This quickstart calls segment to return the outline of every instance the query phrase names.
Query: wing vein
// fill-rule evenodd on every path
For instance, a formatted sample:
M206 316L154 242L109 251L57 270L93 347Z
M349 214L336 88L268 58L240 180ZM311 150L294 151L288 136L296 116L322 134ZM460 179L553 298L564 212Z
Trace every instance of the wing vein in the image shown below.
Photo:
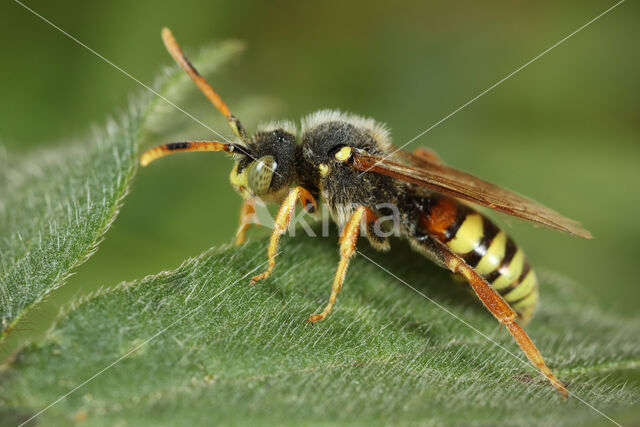
M410 164L405 164L392 160L360 151L354 154L351 166L358 170L382 174L397 179L430 189L444 195L471 202L498 211L574 235L589 239L593 238L592 234L578 222L562 215L551 209L509 190L502 188L472 175L449 166L401 151L396 154L396 159L405 161Z

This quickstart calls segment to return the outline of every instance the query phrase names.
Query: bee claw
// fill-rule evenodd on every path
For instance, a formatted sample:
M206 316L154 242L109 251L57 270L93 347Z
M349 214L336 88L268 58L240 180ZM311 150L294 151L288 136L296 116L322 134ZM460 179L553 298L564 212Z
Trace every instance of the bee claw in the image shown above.
M305 321L312 324L318 321L324 320L325 316L324 314L313 314L309 316L309 318Z
M260 274L253 277L252 278L250 281L250 285L254 286L258 283L257 282L268 277L269 276L269 272L265 272L265 273Z

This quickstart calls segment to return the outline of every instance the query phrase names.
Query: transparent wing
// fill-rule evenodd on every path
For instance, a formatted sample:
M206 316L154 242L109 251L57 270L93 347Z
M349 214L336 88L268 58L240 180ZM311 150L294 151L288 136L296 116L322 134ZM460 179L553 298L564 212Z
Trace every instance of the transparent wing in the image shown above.
M438 159L414 155L405 151L398 151L393 157L388 159L377 155L372 155L361 151L353 153L352 167L365 173L378 173L431 189L442 194L474 203L574 235L589 239L593 238L592 234L581 226L578 222L568 218L542 205L506 189L497 186L474 176L441 163ZM400 159L408 164L400 163Z

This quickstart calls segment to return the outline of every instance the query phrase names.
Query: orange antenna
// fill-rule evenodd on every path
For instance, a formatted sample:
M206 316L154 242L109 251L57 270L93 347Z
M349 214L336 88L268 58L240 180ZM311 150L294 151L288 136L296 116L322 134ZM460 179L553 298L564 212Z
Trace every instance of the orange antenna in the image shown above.
M234 152L236 145L228 144L216 141L188 141L186 142L176 142L160 145L148 150L141 155L140 163L143 167L155 160L166 155L180 152L203 151L224 151L230 153Z
M230 110L218 94L206 81L199 73L184 54L177 42L172 33L167 27L162 28L162 39L168 51L180 66L192 79L204 94L211 102L226 118L234 134L245 141L247 138L245 131L239 120L231 114Z

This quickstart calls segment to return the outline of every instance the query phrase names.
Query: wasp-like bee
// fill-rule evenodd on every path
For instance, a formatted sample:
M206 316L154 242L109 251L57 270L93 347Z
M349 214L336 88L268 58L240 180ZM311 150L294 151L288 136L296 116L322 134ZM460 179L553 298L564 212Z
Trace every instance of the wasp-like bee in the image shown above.
M280 236L286 231L298 201L308 211L314 210L318 199L329 206L333 218L341 230L339 264L333 281L329 302L323 312L309 316L310 323L322 320L331 312L344 281L349 261L355 252L357 238L362 231L375 249L389 250L389 239L375 230L377 218L387 214L381 206L395 206L399 215L400 231L414 248L441 266L464 277L484 305L508 330L529 359L565 398L569 393L546 365L539 351L519 324L529 320L538 302L538 281L523 252L507 234L479 212L469 206L468 202L477 204L585 238L593 237L580 224L523 197L445 165L431 151L424 149L411 153L395 149L391 144L388 130L376 121L334 111L321 111L303 119L301 133L297 134L294 124L287 122L263 127L250 136L218 95L196 70L184 55L170 31L165 28L162 33L164 43L174 58L227 120L236 138L236 142L200 141L176 142L156 147L144 153L140 159L143 166L166 154L193 151L226 151L236 159L230 178L231 184L245 199L241 212L241 223L235 242L242 243L249 223L245 219L254 213L255 199L280 204L268 248L268 268L250 280L254 283L269 276L274 270Z

